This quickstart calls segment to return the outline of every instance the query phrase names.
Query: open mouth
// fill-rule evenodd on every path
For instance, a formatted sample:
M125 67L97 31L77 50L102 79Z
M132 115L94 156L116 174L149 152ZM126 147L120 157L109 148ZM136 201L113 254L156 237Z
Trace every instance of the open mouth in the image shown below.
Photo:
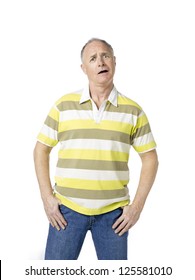
M100 74L107 73L109 71L107 70L103 70L97 73Z

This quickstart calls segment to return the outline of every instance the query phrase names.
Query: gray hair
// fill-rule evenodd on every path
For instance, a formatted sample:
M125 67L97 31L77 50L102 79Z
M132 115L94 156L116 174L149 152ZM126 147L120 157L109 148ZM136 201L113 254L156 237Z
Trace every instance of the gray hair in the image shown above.
M104 44L112 51L112 52L114 56L114 51L111 45L106 41L102 39L96 38L91 38L91 39L87 41L85 45L83 47L81 51L81 61L83 58L83 54L85 49L87 45L95 41L98 41Z

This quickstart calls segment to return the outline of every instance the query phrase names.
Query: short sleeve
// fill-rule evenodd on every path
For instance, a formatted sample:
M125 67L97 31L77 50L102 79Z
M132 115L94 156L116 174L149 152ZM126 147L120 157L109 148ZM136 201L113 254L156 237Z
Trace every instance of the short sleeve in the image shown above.
M131 144L138 153L143 153L152 150L156 148L156 143L153 136L149 122L147 117L143 110L141 110L136 120L136 121L131 138Z
M59 117L59 111L56 106L55 104L51 109L37 137L37 140L42 143L48 146L53 147L58 144L58 135Z

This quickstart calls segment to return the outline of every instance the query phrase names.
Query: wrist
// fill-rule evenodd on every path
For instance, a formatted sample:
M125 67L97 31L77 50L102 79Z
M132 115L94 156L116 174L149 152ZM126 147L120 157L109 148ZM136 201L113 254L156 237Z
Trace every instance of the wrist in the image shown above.
M46 201L52 197L53 197L53 190L51 189L52 190L42 193L41 192L41 197L43 201Z
M131 206L137 210L137 211L141 212L144 206L144 203L136 201L133 201L131 205Z

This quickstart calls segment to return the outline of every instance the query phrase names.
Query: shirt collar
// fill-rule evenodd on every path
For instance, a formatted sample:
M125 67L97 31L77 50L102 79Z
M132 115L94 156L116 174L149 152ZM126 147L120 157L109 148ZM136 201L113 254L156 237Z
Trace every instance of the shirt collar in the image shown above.
M118 93L115 87L113 87L112 91L111 91L109 96L108 99L109 102L116 107L117 107L118 103L117 101ZM79 104L81 104L89 100L91 100L91 97L89 91L89 87L85 87L82 92L82 93Z

